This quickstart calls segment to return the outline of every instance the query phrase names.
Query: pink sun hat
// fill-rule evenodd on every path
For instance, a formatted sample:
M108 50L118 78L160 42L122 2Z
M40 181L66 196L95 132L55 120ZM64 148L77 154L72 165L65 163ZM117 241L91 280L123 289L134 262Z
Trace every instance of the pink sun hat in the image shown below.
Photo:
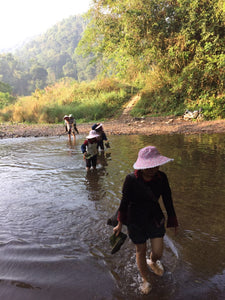
M87 139L91 139L99 137L99 134L94 130L92 130L90 131L88 136L86 136Z
M137 170L152 168L165 164L174 160L171 158L169 158L161 155L158 151L156 147L152 146L148 146L144 148L143 148L139 151L137 161L134 163L133 168Z

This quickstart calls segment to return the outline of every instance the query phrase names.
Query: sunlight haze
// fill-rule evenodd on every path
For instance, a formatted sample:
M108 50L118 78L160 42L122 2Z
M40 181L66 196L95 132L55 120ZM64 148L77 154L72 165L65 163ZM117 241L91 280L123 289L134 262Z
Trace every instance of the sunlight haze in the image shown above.
M88 11L91 0L65 0L61 1L49 0L41 0L37 1L25 0L9 0L1 2L0 25L0 49L7 49L13 47L27 39L43 33L58 22L73 15L83 14Z

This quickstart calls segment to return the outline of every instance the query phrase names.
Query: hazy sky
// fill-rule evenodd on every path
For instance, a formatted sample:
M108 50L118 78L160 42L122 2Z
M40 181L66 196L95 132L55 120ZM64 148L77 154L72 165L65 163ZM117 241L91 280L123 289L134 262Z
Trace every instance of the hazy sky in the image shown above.
M28 0L2 0L0 6L0 49L9 48L28 38L42 33L60 21L72 15L82 14L88 10L91 0Z

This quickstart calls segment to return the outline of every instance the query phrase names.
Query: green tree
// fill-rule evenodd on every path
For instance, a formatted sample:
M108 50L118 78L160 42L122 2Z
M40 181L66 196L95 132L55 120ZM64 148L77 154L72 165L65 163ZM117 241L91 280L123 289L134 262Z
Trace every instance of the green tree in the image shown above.
M15 100L15 96L14 98L11 94L7 93L9 92L5 93L0 92L0 109L1 109L8 105L13 103Z
M185 102L195 101L197 106L201 101L200 100L208 96L216 99L224 93L224 79L225 56L224 52L225 38L225 28L224 5L221 0L120 0L116 1L110 0L94 0L92 8L89 13L90 22L78 46L78 51L86 56L93 52L96 61L103 63L108 75L113 74L128 79L137 77L140 73L148 79L148 74L153 74L152 70L156 70L155 76L160 78L159 73L165 77L160 79L164 85L156 86L154 92L150 97L163 92L163 99L167 90L167 97L173 108Z
M6 106L14 102L15 101L15 97L12 96L12 87L9 85L0 81L0 109L1 109Z
M11 95L12 91L12 87L8 84L4 83L0 81L0 92L5 93L10 93Z
M35 88L41 89L45 87L46 86L46 82L48 74L44 67L38 66L34 66L31 70L31 74L33 83L35 86Z

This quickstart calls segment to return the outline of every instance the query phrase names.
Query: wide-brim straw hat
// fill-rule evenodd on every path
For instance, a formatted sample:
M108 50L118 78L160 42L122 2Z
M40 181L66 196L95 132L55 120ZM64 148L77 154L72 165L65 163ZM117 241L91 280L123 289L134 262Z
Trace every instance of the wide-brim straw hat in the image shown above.
M92 130L90 131L88 136L85 137L88 139L90 139L99 137L99 134L94 130Z
M173 160L174 159L170 158L164 156L159 153L156 147L152 146L148 146L144 148L143 148L139 151L137 161L134 163L133 168L137 170L152 168L165 164Z
M62 118L64 119L68 119L69 117L70 116L66 115Z

